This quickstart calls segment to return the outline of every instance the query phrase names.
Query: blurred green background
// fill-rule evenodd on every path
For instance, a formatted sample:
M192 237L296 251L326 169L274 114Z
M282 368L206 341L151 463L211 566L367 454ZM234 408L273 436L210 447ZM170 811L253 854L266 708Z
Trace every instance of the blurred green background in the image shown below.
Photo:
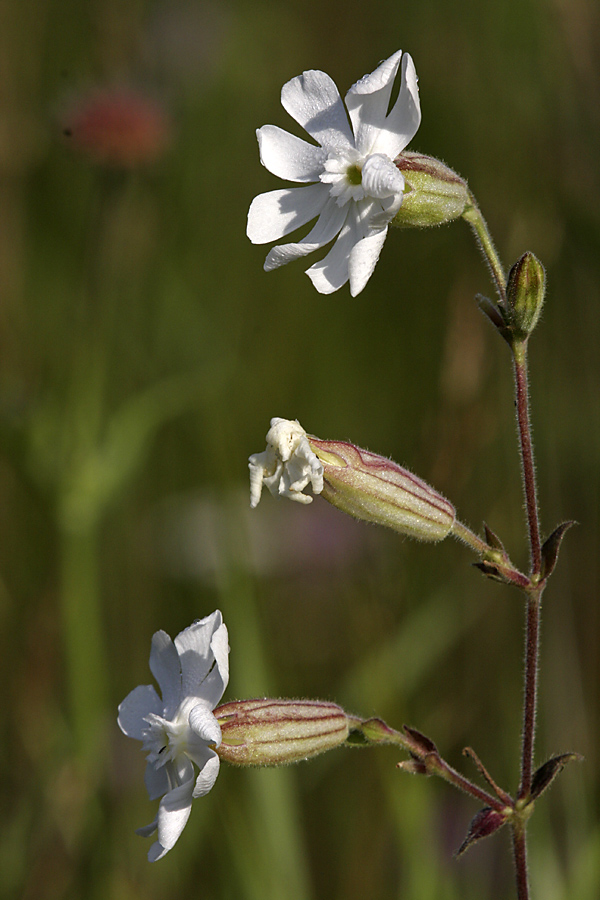
M2 686L0 896L32 899L189 897L260 900L504 898L514 896L508 832L453 860L476 807L442 783L397 772L395 749L340 750L292 769L249 771L224 766L211 795L197 802L177 847L159 864L146 863L148 843L133 833L156 813L145 793L141 749L116 729L116 706L133 687L147 682L151 633L160 627L173 634L219 607L230 630L231 678L225 699L264 695L333 698L355 713L410 724L431 736L449 761L475 776L461 749L472 744L501 785L514 790L518 780L523 622L520 595L481 578L468 551L457 543L423 546L347 520L319 499L307 509L265 498L255 513L248 510L246 456L261 449L271 415L295 418L319 437L348 439L398 460L443 491L475 530L485 520L504 539L516 564L527 565L508 352L477 310L473 295L492 288L466 224L427 232L391 232L372 281L358 298L316 295L300 263L268 275L261 270L266 248L251 246L245 236L246 211L254 194L280 186L259 164L254 130L267 122L300 133L279 105L281 84L308 67L325 69L344 90L401 46L412 53L419 75L424 122L411 148L440 157L470 180L506 264L532 249L548 268L547 308L531 348L533 411L543 528L576 518L545 600L537 761L573 749L585 754L539 803L529 831L535 900L597 900L600 882L598 585L600 401L600 134L599 5L593 0L423 0L419 3L307 0L302 5L251 0L54 0L5 1L0 11L0 598ZM100 88L114 98L135 89L136 133L104 151L125 154L128 167L102 164L95 106Z

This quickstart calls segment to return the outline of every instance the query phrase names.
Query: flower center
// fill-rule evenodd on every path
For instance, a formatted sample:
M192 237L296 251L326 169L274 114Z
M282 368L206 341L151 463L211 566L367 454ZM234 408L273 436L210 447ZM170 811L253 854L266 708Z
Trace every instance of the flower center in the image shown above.
M363 157L354 149L347 149L342 153L333 151L324 163L324 170L320 176L321 182L330 185L330 196L335 199L339 207L343 206L352 200L358 201L364 198L365 192L362 183L362 168L364 161Z
M350 185L356 186L361 184L362 180L362 174L361 169L358 165L354 164L354 165L349 166L346 172L346 177Z
M187 717L178 715L171 721L155 714L149 714L145 720L148 725L144 732L144 743L143 748L148 754L148 761L164 765L168 762L175 760L179 755L186 752L189 729Z

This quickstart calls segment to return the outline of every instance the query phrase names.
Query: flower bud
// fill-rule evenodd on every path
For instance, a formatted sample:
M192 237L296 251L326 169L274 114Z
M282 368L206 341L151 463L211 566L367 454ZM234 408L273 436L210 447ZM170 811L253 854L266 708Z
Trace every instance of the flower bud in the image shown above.
M508 323L514 336L520 339L526 339L534 329L541 313L545 295L545 271L539 260L531 253L527 251L515 264L510 271L507 284L507 313Z
M391 224L401 227L431 227L449 222L461 216L470 202L469 190L465 181L455 172L435 158L404 150L394 162L404 176L405 189L401 206Z
M403 534L425 541L440 541L452 531L456 513L450 502L423 481L391 460L342 441L324 441L308 436L309 445L323 466L323 497L334 506L356 518L383 525Z
M333 703L309 700L255 699L230 702L213 711L221 728L222 742L216 751L220 757L230 763L248 766L276 766L303 760L344 744L350 731L350 720L342 708Z

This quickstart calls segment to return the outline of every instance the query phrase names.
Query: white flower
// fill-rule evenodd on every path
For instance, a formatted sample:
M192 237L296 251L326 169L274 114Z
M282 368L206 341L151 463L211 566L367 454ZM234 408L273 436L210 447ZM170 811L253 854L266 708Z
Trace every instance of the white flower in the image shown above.
M298 422L275 417L271 419L271 427L266 437L268 447L264 452L252 455L249 459L251 498L251 507L255 508L260 500L263 482L274 496L284 496L305 504L312 502L312 497L302 492L310 482L313 493L318 494L323 490L323 466L311 449L305 431Z
M119 706L118 724L125 735L143 741L143 749L147 754L145 782L151 800L162 796L156 820L137 832L147 837L158 830L158 839L149 850L148 858L151 862L160 859L174 846L187 822L191 809L192 798L203 796L212 788L219 771L219 758L213 749L221 744L221 729L212 711L220 700L228 682L228 635L219 610L211 615L194 623L179 634L174 641L162 630L153 635L150 657L150 668L161 690L162 700L152 685L137 686ZM193 763L200 769L197 778Z
M286 188L259 195L252 202L248 216L247 235L253 243L266 243L281 238L318 216L316 224L301 242L276 246L267 255L264 268L268 271L322 247L338 235L336 242L325 258L308 269L307 273L320 294L335 292L349 280L353 297L364 288L374 269L385 239L388 225L401 207L405 179L393 162L417 132L421 119L416 72L411 57L398 51L352 87L345 97L347 113L334 81L324 72L311 70L289 81L282 89L281 100L283 107L318 143L318 147L269 124L257 131L262 164L272 173L286 180L307 184L299 188ZM393 83L402 61L402 70L399 96L388 114Z

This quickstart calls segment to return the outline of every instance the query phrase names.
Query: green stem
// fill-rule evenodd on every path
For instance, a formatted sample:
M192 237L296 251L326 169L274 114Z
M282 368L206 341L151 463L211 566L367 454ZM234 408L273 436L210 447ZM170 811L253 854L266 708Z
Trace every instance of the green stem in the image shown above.
M452 535L473 549L479 555L484 556L493 552L493 548L486 542L462 523L456 519L451 530Z
M472 204L466 208L462 216L471 226L484 255L490 267L500 301L506 304L506 276L493 242L486 222L472 193L468 192Z

